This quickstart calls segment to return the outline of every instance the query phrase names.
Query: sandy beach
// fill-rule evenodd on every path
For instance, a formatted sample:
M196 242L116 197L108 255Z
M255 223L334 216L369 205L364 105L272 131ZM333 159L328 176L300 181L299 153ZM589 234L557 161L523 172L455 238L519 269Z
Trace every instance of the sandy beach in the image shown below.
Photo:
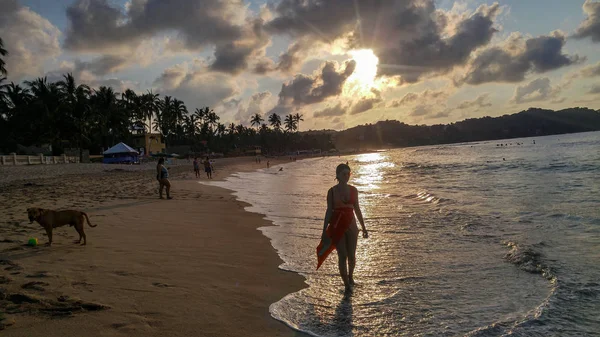
M135 166L109 166L98 164L83 164L0 167L0 282L0 327L4 336L213 336L292 336L296 333L270 316L268 306L286 295L306 286L302 276L277 269L281 261L267 239L256 228L270 225L261 215L244 212L245 204L236 200L227 190L199 184L193 175L191 163L180 161L180 165L170 167L173 200L158 200L154 164ZM53 247L43 246L47 241L44 231L37 223L29 224L26 211L28 207L81 210L87 212L95 228L85 227L89 245L83 247L72 242L78 237L74 227L55 228ZM253 157L216 160L215 179L222 179L234 172L253 170L266 165L266 161L256 164ZM30 237L37 237L41 245L34 247L24 245ZM271 159L272 166L282 162Z

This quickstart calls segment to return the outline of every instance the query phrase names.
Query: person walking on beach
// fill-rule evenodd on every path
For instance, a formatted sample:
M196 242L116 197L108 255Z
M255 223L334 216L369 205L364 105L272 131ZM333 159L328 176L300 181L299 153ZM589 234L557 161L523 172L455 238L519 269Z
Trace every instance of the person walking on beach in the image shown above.
M159 195L160 199L163 199L163 187L166 187L166 191L167 199L173 199L170 195L170 189L171 185L169 180L168 179L168 170L164 165L165 159L161 157L158 161L157 168L157 179L159 183Z
M333 249L337 249L339 271L345 287L345 294L351 293L354 282L353 274L356 262L356 250L359 230L356 223L355 214L361 225L363 233L363 238L368 238L368 234L359 205L358 196L358 191L355 187L348 184L351 172L350 167L345 164L339 164L336 169L336 177L338 184L329 189L327 196L327 210L325 215L321 241L317 248L318 263L317 268L318 269Z
M203 163L205 170L208 179L212 179L212 167L208 155Z
M199 165L198 158L196 157L193 162L193 165L196 178L198 178L200 175L200 169Z

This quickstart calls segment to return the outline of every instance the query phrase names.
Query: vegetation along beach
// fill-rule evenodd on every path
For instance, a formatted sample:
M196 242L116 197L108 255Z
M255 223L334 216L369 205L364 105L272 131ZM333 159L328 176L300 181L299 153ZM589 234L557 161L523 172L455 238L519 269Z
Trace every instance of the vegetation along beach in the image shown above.
M596 0L470 0L302 0L0 0L0 333L4 336L414 336L568 336L599 336L600 326L600 150L600 2Z

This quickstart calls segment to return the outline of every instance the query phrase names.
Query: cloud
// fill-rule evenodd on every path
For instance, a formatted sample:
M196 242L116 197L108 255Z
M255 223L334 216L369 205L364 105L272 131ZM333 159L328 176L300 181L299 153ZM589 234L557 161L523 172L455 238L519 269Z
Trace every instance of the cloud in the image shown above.
M376 104L381 102L382 101L381 97L374 97L372 98L363 98L355 103L349 111L350 115L353 115L357 114L373 109L376 105Z
M462 110L476 108L476 109L490 107L492 106L492 104L489 100L489 93L484 93L476 98L476 99L470 101L468 100L462 102L457 106L454 108L458 110Z
M410 114L410 116L423 116L431 113L433 109L433 107L428 105L419 105L415 107Z
M417 106L410 112L409 116L416 117L422 117L423 120L428 119L436 119L448 117L451 114L452 110L445 108L441 110L436 110L436 107L426 104L422 104Z
M118 54L129 54L140 46L144 40L160 34L173 34L177 36L178 41L170 41L169 45L186 50L199 51L208 46L215 47L214 58L210 66L212 70L237 74L248 66L252 59L262 57L271 38L263 30L263 16L250 18L245 3L240 0L225 1L219 0L174 0L166 2L162 0L131 0L125 11L112 5L106 0L76 0L67 10L69 26L66 32L65 48L72 51Z
M600 76L600 62L597 63L586 67L582 69L581 68L580 74L585 77L595 77Z
M597 85L593 85L588 92L588 94L594 94L592 95L600 94L600 85L596 84Z
M591 38L592 41L597 43L600 42L600 2L595 2L591 0L586 0L583 6L583 10L587 17L580 25L577 29L573 37L578 39Z
M165 69L161 75L154 81L154 85L160 94L172 96L185 102L188 107L188 110L192 111L196 108L201 108L207 106L212 107L225 100L228 100L241 93L241 84L234 78L226 74L208 71L206 65L198 61L181 64Z
M392 100L388 106L390 108L395 108L403 106L417 103L422 102L422 103L429 102L439 102L444 100L448 98L449 94L445 91L438 91L426 89L422 92L418 93L413 93L413 92L406 94L403 98L399 100Z
M76 71L89 70L92 74L100 76L115 72L120 70L124 68L132 63L129 58L123 56L109 55L105 55L92 60L93 61L85 62L79 60L75 61L75 67Z
M50 60L60 55L62 51L60 47L59 39L61 35L60 30L43 17L26 7L20 5L17 0L3 0L1 5L2 9L0 12L0 29L4 43L4 47L8 50L9 54L5 59L7 69L9 73L9 78L16 82L29 75L37 76L43 71L42 67L45 61Z
M234 115L234 119L239 123L249 124L251 116L257 114L264 116L265 109L264 108L266 101L273 95L268 91L257 93L251 96L245 106L239 106L237 113Z
M490 6L483 5L469 15L462 17L456 22L452 22L452 29L446 29L452 20L447 12L436 9L434 0L409 0L389 2L366 0L355 0L354 5L346 0L311 1L283 0L271 7L274 18L266 23L266 29L275 34L287 34L295 38L303 38L310 37L311 41L318 41L330 44L339 39L345 39L347 48L354 49L371 48L380 59L379 75L400 76L404 82L413 82L419 79L423 74L435 72L447 72L455 66L465 64L473 51L488 44L497 30L493 27L496 16L500 13L501 9L497 3ZM357 25L357 12L361 22Z
M342 91L343 86L346 80L354 71L356 65L356 61L346 61L343 68L338 66L337 62L328 61L324 63L321 71L316 73L312 76L302 75L297 75L292 81L283 84L279 96L279 105L290 105L299 106L312 104L321 102L330 97L338 96Z
M561 89L559 86L555 87L552 86L550 79L546 78L539 78L532 81L527 84L522 86L518 86L515 90L514 96L510 101L517 104L546 100L556 97L560 93Z
M471 61L466 76L456 84L466 83L474 85L492 82L522 82L528 73L543 73L563 67L583 62L585 58L563 54L562 50L567 40L561 31L555 31L549 35L525 39L519 35L513 34L503 46L489 48L481 52Z
M341 103L336 104L338 105L333 106L329 106L322 110L318 111L316 111L313 115L314 118L328 117L341 116L347 113L347 107L343 107Z

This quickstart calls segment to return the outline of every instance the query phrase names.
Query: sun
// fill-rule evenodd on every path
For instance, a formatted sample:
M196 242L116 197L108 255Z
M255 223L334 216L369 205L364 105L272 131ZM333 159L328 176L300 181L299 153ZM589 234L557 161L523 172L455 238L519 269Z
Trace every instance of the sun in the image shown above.
M362 84L366 86L370 86L374 84L377 73L377 68L379 60L372 50L368 49L363 49L359 50L353 50L348 53L356 63L356 67L354 73L350 76L349 80L357 80Z
M348 79L348 84L361 93L368 93L375 85L379 60L378 58L371 49L362 49L360 50L353 50L348 52L348 53L356 63L356 67L352 75Z

